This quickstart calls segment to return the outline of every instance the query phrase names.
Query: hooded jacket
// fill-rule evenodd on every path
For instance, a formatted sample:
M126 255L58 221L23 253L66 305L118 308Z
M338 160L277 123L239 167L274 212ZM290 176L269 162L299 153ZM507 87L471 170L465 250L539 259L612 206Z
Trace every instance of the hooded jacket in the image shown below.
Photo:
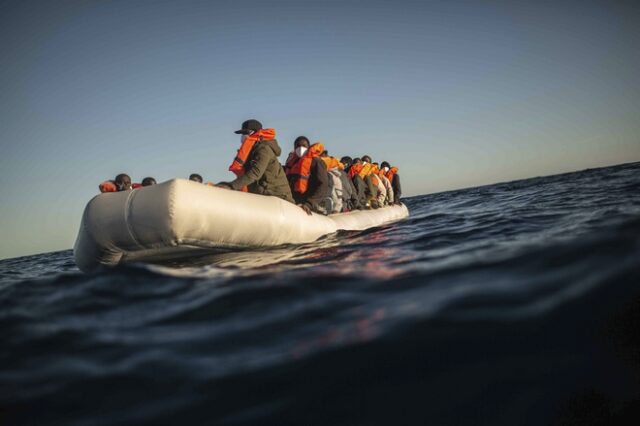
M249 192L258 194L278 197L293 203L293 199L286 176L277 158L281 153L281 149L275 139L257 141L251 151L244 165L244 174L233 181L229 183L234 190L240 190L247 185Z

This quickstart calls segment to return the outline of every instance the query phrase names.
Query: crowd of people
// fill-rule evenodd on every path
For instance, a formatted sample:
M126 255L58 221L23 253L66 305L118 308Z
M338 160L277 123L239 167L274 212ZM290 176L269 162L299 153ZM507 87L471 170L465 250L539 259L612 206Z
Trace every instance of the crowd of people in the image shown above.
M259 121L251 119L244 122L239 130L234 133L241 135L240 147L229 169L237 176L234 181L215 183L217 187L279 197L284 200L294 203L308 213L330 214L365 209L376 209L387 205L400 204L401 192L400 178L397 167L393 167L387 161L373 162L369 155L364 155L358 158L343 156L340 160L329 155L323 144L318 142L312 144L306 136L300 136L295 139L292 150L282 166L277 158L283 153L275 137L276 133L274 129L264 129ZM140 184L133 183L127 174L119 174L115 179L103 182L99 187L101 192L113 192L129 190L156 184L155 178L150 177L144 178ZM189 176L189 180L204 183L201 175L194 173Z
M130 176L126 174L119 174L112 180L103 181L99 186L100 192L117 192L130 190L157 184L156 179L152 177L146 177L139 183L132 183ZM198 174L194 173L189 176L189 180L194 181L199 183L203 183L203 178ZM210 182L206 184L213 185Z

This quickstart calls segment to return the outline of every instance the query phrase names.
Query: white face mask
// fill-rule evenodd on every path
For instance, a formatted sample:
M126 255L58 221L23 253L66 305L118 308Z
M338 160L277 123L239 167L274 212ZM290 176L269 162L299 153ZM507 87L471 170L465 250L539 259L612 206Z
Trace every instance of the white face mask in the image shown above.
M369 164L365 161L363 161L362 164L363 166Z
M241 146L244 143L248 136L249 135L242 134L241 137Z
M383 169L385 173L389 171L389 167L384 167Z
M300 146L295 149L295 152L298 157L303 157L307 150L307 148L303 146Z

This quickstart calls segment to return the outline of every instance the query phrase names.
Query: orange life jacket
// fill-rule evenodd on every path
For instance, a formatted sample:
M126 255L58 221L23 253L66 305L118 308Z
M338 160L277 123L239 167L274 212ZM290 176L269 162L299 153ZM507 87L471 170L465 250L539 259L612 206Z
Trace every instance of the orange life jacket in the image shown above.
M378 172L379 170L377 166L373 164L372 163L369 172L369 174L371 178L371 180L374 186L378 186L380 181L379 182L378 176Z
M314 158L319 157L324 150L324 147L322 143L316 143L311 145L304 155L298 159L296 163L292 166L287 177L294 177L293 191L303 194L307 191L309 179L311 174L311 166Z
M392 183L395 175L398 171L398 168L396 167L391 167L389 171L385 173L385 175L390 182Z
M139 183L133 183L132 185L132 189L138 189L143 187L143 185Z
M110 192L117 192L117 188L116 184L112 181L105 181L100 184L99 185L99 189L101 193Z
M383 169L378 169L377 171L377 175L381 177L386 177L386 174Z
M293 152L290 152L285 163L283 167L286 175L289 175L291 170L298 160L298 156L296 155L295 151L291 151Z
M228 170L232 172L238 177L244 176L245 171L244 166L256 142L266 139L267 140L274 139L276 134L275 129L261 129L248 136L242 144ZM246 186L242 188L242 192L248 192L248 188Z
M364 166L360 163L361 164L353 164L349 170L349 176L352 180L355 175L359 175L363 167Z
M329 171L337 168L341 170L345 169L344 168L344 165L338 160L334 157L328 156L321 158L324 163L326 164L328 172Z
M369 163L365 164L367 165L363 165L359 173L358 173L363 179L370 174L373 167L373 164Z

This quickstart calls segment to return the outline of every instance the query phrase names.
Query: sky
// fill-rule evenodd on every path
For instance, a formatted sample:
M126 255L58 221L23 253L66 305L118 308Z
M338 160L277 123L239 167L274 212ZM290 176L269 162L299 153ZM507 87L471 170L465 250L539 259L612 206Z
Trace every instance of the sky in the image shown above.
M399 166L405 196L410 196L640 160L640 5L619 1L533 2L499 1L155 1L17 1L0 1L0 259L72 248L85 204L98 193L98 183L126 171L136 183L150 175L161 181L196 173L213 182L232 180L228 167L241 141L234 133L245 119L255 118L275 130L285 158L299 134L324 143L331 155L369 156Z

